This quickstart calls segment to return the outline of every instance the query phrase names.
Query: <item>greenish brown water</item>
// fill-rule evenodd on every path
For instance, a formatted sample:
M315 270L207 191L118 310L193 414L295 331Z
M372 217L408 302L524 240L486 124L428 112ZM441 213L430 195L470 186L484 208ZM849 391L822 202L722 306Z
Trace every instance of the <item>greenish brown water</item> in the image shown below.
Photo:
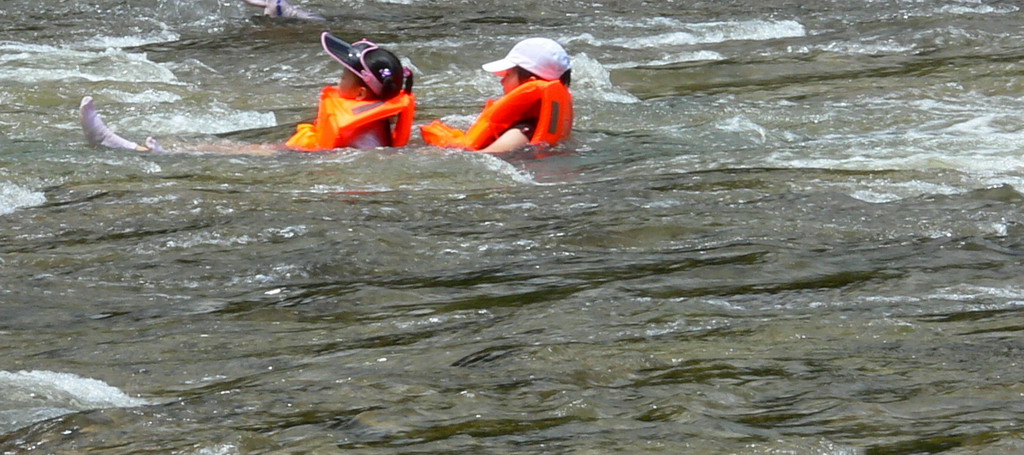
M999 454L1024 452L1021 358L1022 244L1021 10L1011 2L601 2L302 2L327 17L327 23L270 22L238 2L15 2L0 12L0 453L376 453ZM321 53L316 37L326 28L347 39L372 38L400 54L417 71L418 124L437 118L464 125L501 86L478 67L526 36L549 36L562 42L573 57L576 131L564 154L543 160L504 159L428 148L418 139L402 150L248 156L208 152L284 141L296 123L312 116L319 88L337 78L338 67ZM176 154L156 155L89 148L77 124L77 105L83 95L93 96L109 124L134 140L153 135Z

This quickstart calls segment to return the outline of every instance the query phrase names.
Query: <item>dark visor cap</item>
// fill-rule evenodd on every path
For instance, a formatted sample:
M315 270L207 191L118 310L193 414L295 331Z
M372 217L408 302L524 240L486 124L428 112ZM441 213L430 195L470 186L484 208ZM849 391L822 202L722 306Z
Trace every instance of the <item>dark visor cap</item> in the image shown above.
M323 32L321 39L324 50L336 60L344 66L349 67L357 72L364 69L362 55L370 47L374 47L365 42L359 42L353 45L346 42L332 35L328 32Z

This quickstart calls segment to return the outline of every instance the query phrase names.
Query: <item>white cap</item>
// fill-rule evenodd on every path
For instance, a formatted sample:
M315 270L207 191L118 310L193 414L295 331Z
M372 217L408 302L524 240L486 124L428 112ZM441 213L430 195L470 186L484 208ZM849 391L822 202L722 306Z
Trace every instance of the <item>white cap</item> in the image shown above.
M514 67L519 66L545 80L555 80L560 78L565 71L571 68L570 58L562 46L553 40L546 38L528 38L517 43L504 58L482 65L483 69L492 73L502 73Z

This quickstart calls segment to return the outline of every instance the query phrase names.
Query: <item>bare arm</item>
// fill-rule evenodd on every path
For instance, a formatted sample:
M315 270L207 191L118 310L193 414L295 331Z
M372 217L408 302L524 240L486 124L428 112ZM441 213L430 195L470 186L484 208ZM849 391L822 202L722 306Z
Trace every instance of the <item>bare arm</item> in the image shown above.
M513 151L529 144L530 139L518 128L512 128L504 133L490 145L485 148L480 150L480 152L495 154L501 154Z

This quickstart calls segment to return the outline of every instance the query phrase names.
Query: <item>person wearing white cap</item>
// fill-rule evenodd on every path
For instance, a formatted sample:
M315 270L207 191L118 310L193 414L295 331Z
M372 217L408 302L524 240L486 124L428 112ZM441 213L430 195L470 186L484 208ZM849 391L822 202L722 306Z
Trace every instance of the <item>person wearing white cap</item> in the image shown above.
M481 68L500 77L505 96L498 100L489 102L475 123L465 132L436 121L420 128L424 139L429 144L442 147L454 147L489 153L501 154L532 145L543 147L554 145L566 139L571 131L573 119L572 96L568 89L571 79L571 62L569 56L560 44L548 38L528 38L519 42L501 59L484 64Z
M571 69L570 59L563 47L553 40L546 38L529 38L521 41L514 46L504 58L481 65L484 70L500 76L505 76L509 70L518 67L529 72L531 76L545 80L558 80Z

